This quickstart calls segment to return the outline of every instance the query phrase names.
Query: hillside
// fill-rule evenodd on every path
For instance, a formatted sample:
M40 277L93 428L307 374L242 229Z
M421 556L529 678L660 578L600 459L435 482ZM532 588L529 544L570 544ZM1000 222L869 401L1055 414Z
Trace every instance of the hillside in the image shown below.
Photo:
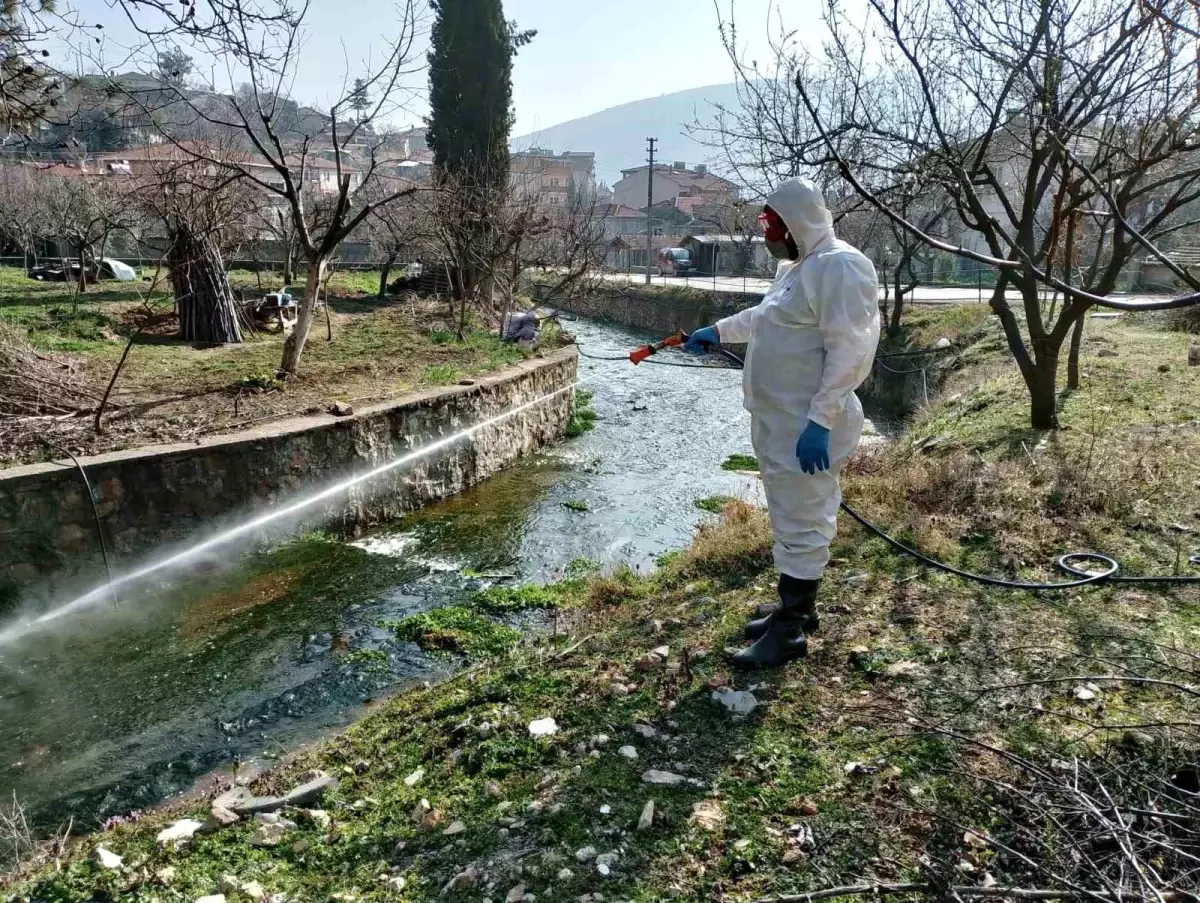
M738 102L735 84L720 84L639 100L520 136L512 140L513 150L520 150L535 146L561 151L595 151L597 158L597 180L612 184L620 178L620 170L644 163L647 135L659 138L659 158L666 161L706 162L716 153L686 133L687 127L698 120L702 122L713 119L715 105L733 106Z

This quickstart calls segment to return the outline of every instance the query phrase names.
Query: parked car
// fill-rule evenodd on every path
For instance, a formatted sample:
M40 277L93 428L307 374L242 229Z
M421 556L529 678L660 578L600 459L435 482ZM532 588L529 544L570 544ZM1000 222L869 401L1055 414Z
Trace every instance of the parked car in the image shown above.
M665 274L676 276L693 275L697 273L697 267L688 249L676 247L661 248L658 253L658 265Z

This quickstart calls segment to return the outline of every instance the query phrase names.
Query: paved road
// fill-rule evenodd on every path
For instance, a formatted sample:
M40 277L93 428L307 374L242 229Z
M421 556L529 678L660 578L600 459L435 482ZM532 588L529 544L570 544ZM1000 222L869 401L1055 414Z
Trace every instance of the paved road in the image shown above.
M771 280L753 277L686 277L652 276L652 285L683 286L704 290L737 293L764 294L770 289ZM970 303L987 303L990 299L991 289L986 286L982 289L960 286L918 286L908 298L910 303L939 305ZM645 274L604 274L606 280L617 283L644 284ZM1156 296L1126 294L1117 294L1123 301L1149 301ZM1020 294L1010 289L1008 295L1010 301L1020 303Z

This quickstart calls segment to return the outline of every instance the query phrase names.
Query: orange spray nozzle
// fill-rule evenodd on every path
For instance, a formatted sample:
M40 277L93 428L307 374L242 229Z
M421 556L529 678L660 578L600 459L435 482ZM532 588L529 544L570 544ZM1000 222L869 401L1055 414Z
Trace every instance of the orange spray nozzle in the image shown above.
M630 353L629 358L634 365L639 364L664 348L682 346L687 340L689 336L679 329L676 334L659 342L643 346Z

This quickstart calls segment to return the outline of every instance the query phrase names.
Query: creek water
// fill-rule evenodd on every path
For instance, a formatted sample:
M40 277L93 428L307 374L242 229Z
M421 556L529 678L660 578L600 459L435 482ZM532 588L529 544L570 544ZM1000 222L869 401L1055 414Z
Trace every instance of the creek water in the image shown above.
M749 416L741 409L740 372L581 359L580 386L594 392L595 430L529 458L462 495L429 507L352 542L306 534L284 544L240 543L219 570L210 563L184 574L167 575L120 608L97 605L0 651L0 798L15 793L42 827L52 828L69 817L87 826L191 788L197 777L236 760L264 762L353 721L370 701L450 672L462 663L428 656L377 623L465 600L474 591L501 580L510 585L555 579L575 558L650 569L661 554L686 544L702 516L694 500L717 494L756 497L757 482L719 469L729 454L749 451ZM622 328L580 321L568 324L590 355L622 355L648 337ZM663 359L695 363L677 352ZM533 626L526 615L516 626Z

